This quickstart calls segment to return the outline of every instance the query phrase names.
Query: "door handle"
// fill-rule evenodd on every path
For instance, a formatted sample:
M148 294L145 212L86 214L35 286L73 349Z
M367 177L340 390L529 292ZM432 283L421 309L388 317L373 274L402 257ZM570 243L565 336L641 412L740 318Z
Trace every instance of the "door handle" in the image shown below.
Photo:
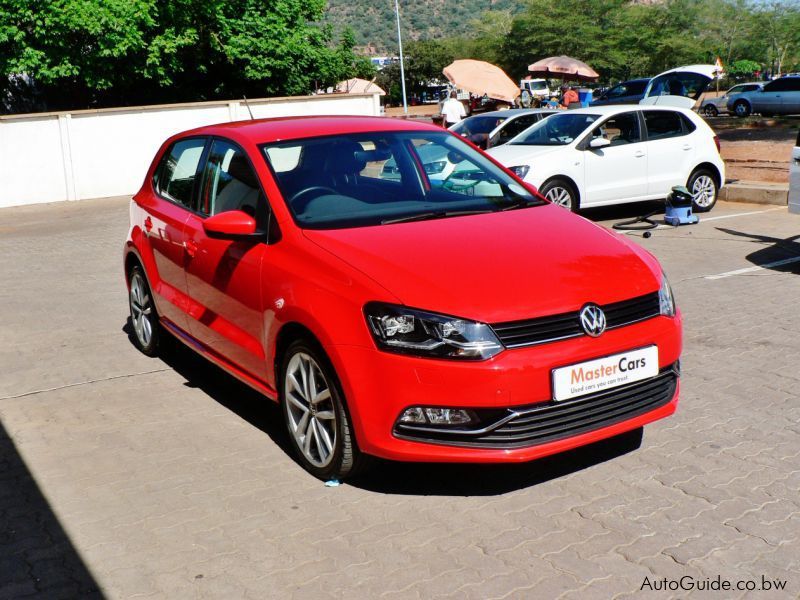
M149 216L145 218L144 222L144 226L147 232L149 233L152 229L153 225L151 218Z
M190 258L194 258L198 250L198 246L196 242L192 239L185 240L184 246L186 253Z
M634 155L634 157L639 158L646 156L644 155L646 154L642 151L637 151Z
M682 149L685 151L688 151L692 149L692 146L687 144L685 145L684 145Z

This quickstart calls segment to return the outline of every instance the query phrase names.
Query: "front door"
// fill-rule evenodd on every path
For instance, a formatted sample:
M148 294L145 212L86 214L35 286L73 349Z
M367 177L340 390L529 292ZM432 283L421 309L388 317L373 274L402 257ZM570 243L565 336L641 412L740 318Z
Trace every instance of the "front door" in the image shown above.
M648 158L637 111L632 111L613 116L595 128L590 139L603 138L610 140L610 145L597 149L587 148L584 153L585 185L585 198L581 201L582 206L639 200L647 194L647 172Z
M245 152L231 142L216 138L212 143L202 175L198 197L198 211L187 219L185 229L189 253L186 271L188 288L192 303L190 311L190 333L209 349L237 367L262 380L266 377L263 338L263 312L261 288L261 267L266 248L266 237L246 240L229 240L210 238L203 230L203 221L205 217L232 210L241 210L255 217L260 231L266 232L268 217L267 203L256 175Z

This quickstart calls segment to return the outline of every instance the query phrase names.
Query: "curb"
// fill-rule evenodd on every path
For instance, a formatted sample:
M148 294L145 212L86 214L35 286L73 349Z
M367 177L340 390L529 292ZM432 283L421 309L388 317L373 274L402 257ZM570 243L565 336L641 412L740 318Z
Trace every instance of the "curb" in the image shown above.
M789 188L788 184L769 183L757 182L739 181L727 184L720 190L719 199L723 201L785 206L788 204L788 194Z

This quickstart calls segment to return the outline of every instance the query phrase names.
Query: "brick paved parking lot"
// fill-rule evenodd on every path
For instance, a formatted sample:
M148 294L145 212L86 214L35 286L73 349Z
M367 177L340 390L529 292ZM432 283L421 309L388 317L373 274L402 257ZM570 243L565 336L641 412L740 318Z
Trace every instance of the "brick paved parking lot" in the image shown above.
M640 448L632 436L530 464L496 467L381 464L374 472L350 484L328 488L304 472L289 456L277 408L187 351L152 360L135 351L126 334L127 308L120 249L128 223L125 198L0 210L0 524L0 597L219 598L496 598L729 597L798 598L800 584L800 263L785 260L800 257L800 219L782 208L721 204L697 226L656 230L651 238L634 237L659 257L668 273L685 320L682 399L676 416L647 427ZM664 580L713 581L754 581L754 592L649 591ZM607 224L638 212L636 207L588 215ZM760 591L763 583L786 579L785 591Z

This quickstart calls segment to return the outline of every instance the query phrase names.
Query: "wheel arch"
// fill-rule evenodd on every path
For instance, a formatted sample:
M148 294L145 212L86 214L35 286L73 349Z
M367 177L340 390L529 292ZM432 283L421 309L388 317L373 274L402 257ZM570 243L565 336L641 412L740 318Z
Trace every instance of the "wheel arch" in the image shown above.
M718 192L722 185L721 174L717 166L712 163L708 162L702 162L694 167L691 171L687 179L687 183L696 172L703 170L709 171L711 175L712 175L717 186Z
M580 188L576 182L573 178L567 175L561 174L557 174L551 176L544 180L538 188L539 191L543 188L549 183L555 180L562 180L570 185L573 189L576 195L577 205L579 208L582 200Z

